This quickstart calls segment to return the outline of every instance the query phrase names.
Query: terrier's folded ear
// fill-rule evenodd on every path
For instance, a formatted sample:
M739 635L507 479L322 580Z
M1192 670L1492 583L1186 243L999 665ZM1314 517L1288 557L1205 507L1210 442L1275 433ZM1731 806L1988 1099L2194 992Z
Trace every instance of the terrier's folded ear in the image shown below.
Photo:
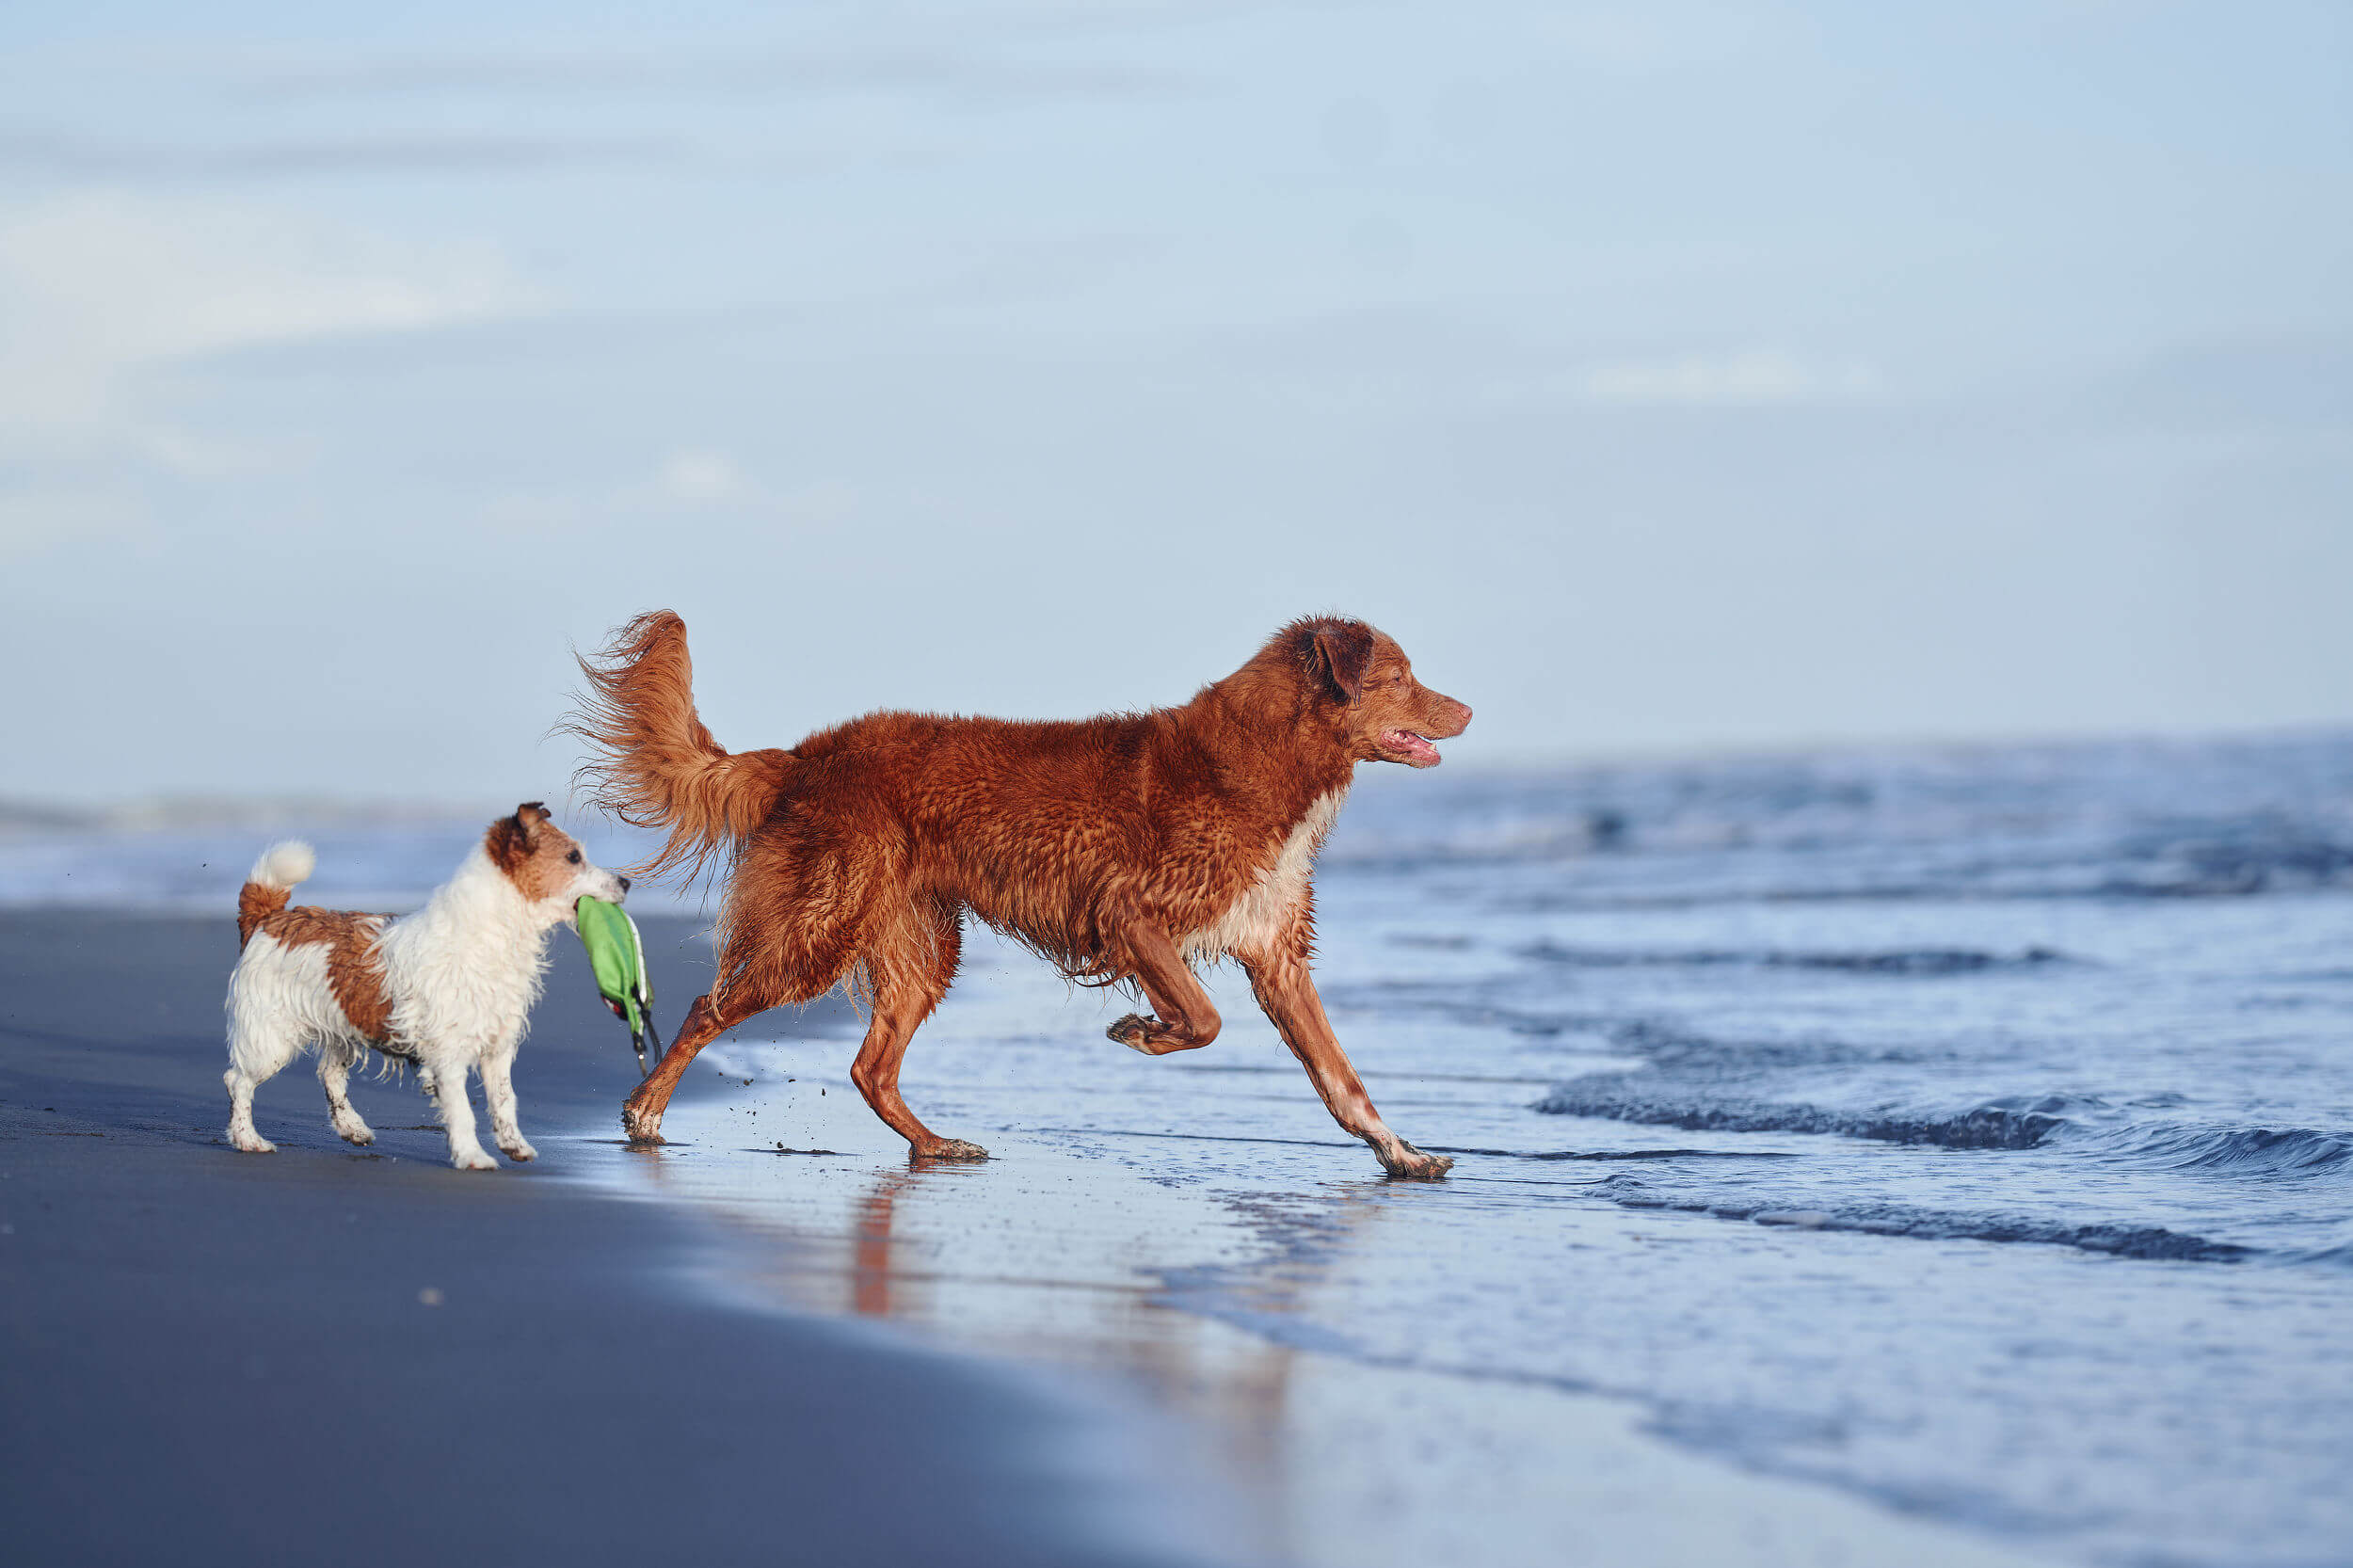
M539 801L520 804L513 816L500 819L491 824L486 835L485 847L492 861L510 874L529 856L536 843L541 824L552 820L552 814Z

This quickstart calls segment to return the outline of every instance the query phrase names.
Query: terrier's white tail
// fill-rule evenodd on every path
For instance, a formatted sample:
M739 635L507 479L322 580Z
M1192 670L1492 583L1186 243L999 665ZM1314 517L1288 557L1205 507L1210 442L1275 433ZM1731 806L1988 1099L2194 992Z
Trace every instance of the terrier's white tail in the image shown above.
M269 846L256 862L248 878L248 883L274 889L290 889L311 876L315 869L315 852L309 843L298 840L287 840Z
M263 920L287 906L290 889L311 875L315 866L315 854L310 843L289 840L268 847L257 860L239 894L238 920L241 946L249 940Z

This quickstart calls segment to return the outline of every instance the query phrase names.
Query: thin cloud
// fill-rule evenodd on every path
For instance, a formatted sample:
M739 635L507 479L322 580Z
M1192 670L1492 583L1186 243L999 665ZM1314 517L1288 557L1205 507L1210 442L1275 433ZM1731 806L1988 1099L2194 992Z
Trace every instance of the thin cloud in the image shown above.
M210 199L94 191L0 210L0 317L18 326L0 342L0 456L25 451L55 456L152 448L150 423L139 415L137 384L151 368L188 356L357 334L397 333L517 313L541 304L540 295L502 250L493 246L419 242L358 230L280 209Z
M616 484L584 484L507 490L483 501L472 511L472 525L508 535L568 537L576 542L588 532L615 527L640 529L651 519L678 520L691 514L709 523L712 518L747 520L762 529L786 528L804 537L832 530L855 518L868 503L860 488L840 477L819 478L781 488L764 481L727 453L708 446L675 450L660 461L653 473Z
M0 136L0 168L66 179L155 181L413 173L489 174L563 167L679 162L695 155L683 142L652 139L625 141L489 136L456 137L391 136L268 143L210 148L104 142L68 136L23 133Z
M979 49L929 47L824 52L776 49L667 56L606 52L509 52L501 54L322 56L247 69L237 91L260 101L476 92L506 96L522 93L723 95L754 98L887 93L984 106L1080 99L1161 97L1198 91L1198 80L1186 73L1160 68L1110 63L1054 64L1015 59Z
M1626 406L1759 406L1855 401L1872 396L1881 389L1877 370L1863 361L1811 362L1783 352L1767 350L1719 356L1696 355L1597 364L1585 370L1578 378L1580 392L1587 402Z

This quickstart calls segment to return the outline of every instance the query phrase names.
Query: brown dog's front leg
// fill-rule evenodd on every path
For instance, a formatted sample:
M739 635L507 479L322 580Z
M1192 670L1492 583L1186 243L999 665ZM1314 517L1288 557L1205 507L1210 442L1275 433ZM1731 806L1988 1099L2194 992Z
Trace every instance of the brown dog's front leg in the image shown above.
M1139 925L1125 934L1130 958L1155 1016L1125 1016L1107 1029L1108 1037L1149 1056L1206 1047L1216 1039L1223 1023L1211 1000L1167 936L1156 928Z
M1302 1063L1330 1112L1343 1128L1370 1144L1386 1171L1394 1176L1423 1178L1442 1177L1454 1162L1451 1159L1424 1153L1385 1127L1331 1028L1305 961L1288 955L1270 959L1241 960L1257 1000L1286 1043Z

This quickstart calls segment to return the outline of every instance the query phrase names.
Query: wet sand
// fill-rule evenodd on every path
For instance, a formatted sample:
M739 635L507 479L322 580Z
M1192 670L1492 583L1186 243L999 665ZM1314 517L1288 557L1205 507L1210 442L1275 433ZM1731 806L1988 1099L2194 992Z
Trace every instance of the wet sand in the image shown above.
M334 1139L307 1064L262 1090L259 1122L280 1154L238 1157L222 1143L220 994L236 945L230 921L11 911L0 917L0 1500L11 1560L30 1563L484 1560L1145 1565L1245 1561L1213 1487L1169 1473L1168 1437L1150 1412L844 1321L744 1304L680 1285L728 1246L685 1209L614 1202L583 1184L631 1157L596 1134L636 1075L624 1034L597 1005L568 935L516 1075L538 1163L484 1175L455 1173L411 1084L354 1085L380 1141L363 1153ZM648 922L665 1027L693 990L684 924Z
M930 1342L1007 1359L1061 1376L1112 1380L1207 1435L1252 1541L1276 1557L1319 1567L1411 1560L1471 1568L1539 1565L1906 1564L1978 1568L2035 1558L1806 1480L1758 1476L1661 1438L1645 1405L1476 1365L1486 1304L1465 1300L1448 1248L1502 1245L1529 1195L1561 1194L1596 1177L1595 1168L1469 1151L1446 1184L1387 1181L1363 1145L1340 1136L1269 1029L1243 1012L1231 976L1210 976L1228 1020L1216 1048L1193 1057L1146 1059L1100 1038L1124 1001L1067 988L1027 955L974 932L956 990L914 1043L904 1077L911 1105L936 1131L987 1145L987 1162L909 1166L902 1144L869 1113L846 1078L856 1032L837 1016L757 1019L704 1053L671 1108L668 1147L574 1166L617 1193L708 1214L727 1240L693 1271L710 1297L885 1322ZM1508 1139L1541 1078L1449 1080L1421 1038L1394 1053L1360 1031L1357 1057L1393 1125L1435 1148L1434 1128L1480 1128L1481 1144ZM1571 1289L1615 1247L1687 1243L1713 1221L1553 1201L1539 1211L1545 1253L1528 1253L1524 1274ZM1399 1357L1361 1342L1350 1302L1422 1301L1417 1350Z

